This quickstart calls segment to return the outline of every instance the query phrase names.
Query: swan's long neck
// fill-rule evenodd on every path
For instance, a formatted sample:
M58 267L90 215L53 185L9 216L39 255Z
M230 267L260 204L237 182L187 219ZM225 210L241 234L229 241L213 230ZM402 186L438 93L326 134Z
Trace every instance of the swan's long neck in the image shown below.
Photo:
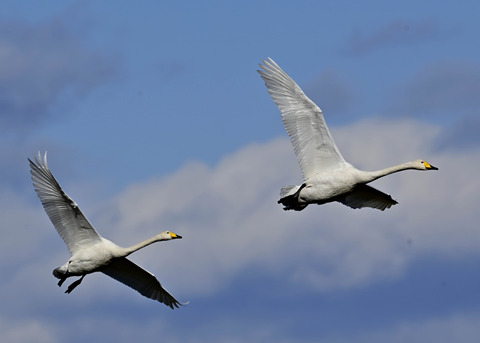
M364 171L363 173L365 178L365 182L370 182L382 177L401 171L409 169L416 169L413 162L408 162L393 166L383 169L375 171Z
M121 254L124 258L125 257L131 254L136 251L141 249L156 242L164 240L163 238L156 236L153 237L138 243L129 247L122 247L121 250Z

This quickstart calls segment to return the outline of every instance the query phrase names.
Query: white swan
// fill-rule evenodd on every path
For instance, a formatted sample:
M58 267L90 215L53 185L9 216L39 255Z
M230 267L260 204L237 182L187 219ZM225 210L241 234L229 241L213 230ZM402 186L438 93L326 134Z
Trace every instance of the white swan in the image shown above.
M371 187L366 184L379 178L393 173L408 169L427 170L438 170L424 160L416 160L381 170L372 172L359 170L344 160L329 131L320 108L306 96L299 86L270 58L259 65L264 70L257 70L265 82L269 93L281 112L283 123L289 135L304 176L304 183L296 186L286 186L281 189L281 198L278 202L284 205L284 210L302 210L310 204L322 204L334 201L340 202L352 208L370 207L383 210L398 203L388 195Z
M136 290L144 296L158 301L172 308L182 305L167 291L161 285L154 275L141 268L126 258L130 254L154 242L183 238L173 232L165 231L149 239L127 248L121 247L99 235L81 211L78 206L62 189L49 169L47 163L47 156L46 151L43 160L39 154L34 163L29 159L33 184L47 214L59 234L66 243L71 254L71 258L62 266L53 270L53 275L60 280L57 285L62 285L66 278L73 276L81 276L81 278L71 284L65 292L69 293L81 283L86 274L99 271Z

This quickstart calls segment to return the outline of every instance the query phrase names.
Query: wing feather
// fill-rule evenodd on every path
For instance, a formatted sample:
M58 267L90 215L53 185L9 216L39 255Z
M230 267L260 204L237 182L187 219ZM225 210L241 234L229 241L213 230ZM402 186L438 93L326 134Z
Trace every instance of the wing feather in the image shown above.
M398 203L391 196L376 189L370 186L366 185L359 185L352 191L339 197L337 200L345 205L355 209L365 207L369 207L382 210L382 211Z
M290 136L293 147L304 176L306 179L321 171L325 171L330 169L334 169L345 162L334 141L325 122L321 109L305 95L301 88L271 59L269 58L259 65L264 70L258 70L267 87L269 93L281 112L284 125L289 136Z
M168 291L164 289L154 275L140 267L126 258L122 257L114 260L109 266L101 270L105 274L122 283L136 290L144 296L163 303L173 309L174 307L178 308L182 304L175 299Z
M39 152L38 157L34 157L35 162L29 159L33 184L36 192L48 216L59 234L67 245L69 250L72 255L79 249L93 244L100 241L101 237L83 214L76 203L65 193L49 169L47 162L47 154L45 153L43 160Z

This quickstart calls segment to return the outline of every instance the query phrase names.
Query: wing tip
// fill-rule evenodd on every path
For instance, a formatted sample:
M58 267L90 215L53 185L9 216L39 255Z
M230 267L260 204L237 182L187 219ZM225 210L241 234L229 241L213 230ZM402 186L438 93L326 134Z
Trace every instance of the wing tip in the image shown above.
M34 161L33 161L29 158L27 158L31 165L34 165L40 168L43 168L41 167L48 169L47 158L47 149L45 152L43 156L43 159L40 151L40 149L37 154L36 156L34 153L33 158Z
M168 306L173 310L173 309L178 308L185 306L187 306L190 302L191 301L183 302L184 303L177 301L175 298L175 301L170 304L165 304Z

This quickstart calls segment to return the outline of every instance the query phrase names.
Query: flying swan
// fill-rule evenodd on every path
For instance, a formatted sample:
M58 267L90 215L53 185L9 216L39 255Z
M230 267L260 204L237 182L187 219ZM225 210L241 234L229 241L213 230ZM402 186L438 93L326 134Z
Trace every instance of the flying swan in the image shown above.
M125 257L144 247L156 242L182 238L171 231L165 231L151 238L127 248L121 247L99 235L81 211L77 204L64 192L47 165L47 155L46 151L43 160L39 152L38 159L34 157L36 164L29 159L33 184L36 192L41 201L46 212L58 233L66 243L71 254L71 258L62 266L55 269L52 274L60 280L58 286L62 285L67 278L73 276L82 276L68 287L65 293L69 293L82 282L85 275L99 271L136 290L141 294L151 299L156 300L172 308L182 305L167 291L161 285L154 275L138 266Z
M439 170L422 159L401 164L377 171L362 171L345 161L337 147L329 131L320 108L306 96L299 86L270 58L259 65L264 70L257 70L267 86L268 91L281 113L283 123L290 138L298 161L303 172L304 182L300 185L286 186L281 189L279 202L284 206L284 210L292 210L301 211L310 204L323 204L329 202L337 201L354 209L368 207L384 210L398 203L390 196L366 184L387 175L408 169L425 170Z

